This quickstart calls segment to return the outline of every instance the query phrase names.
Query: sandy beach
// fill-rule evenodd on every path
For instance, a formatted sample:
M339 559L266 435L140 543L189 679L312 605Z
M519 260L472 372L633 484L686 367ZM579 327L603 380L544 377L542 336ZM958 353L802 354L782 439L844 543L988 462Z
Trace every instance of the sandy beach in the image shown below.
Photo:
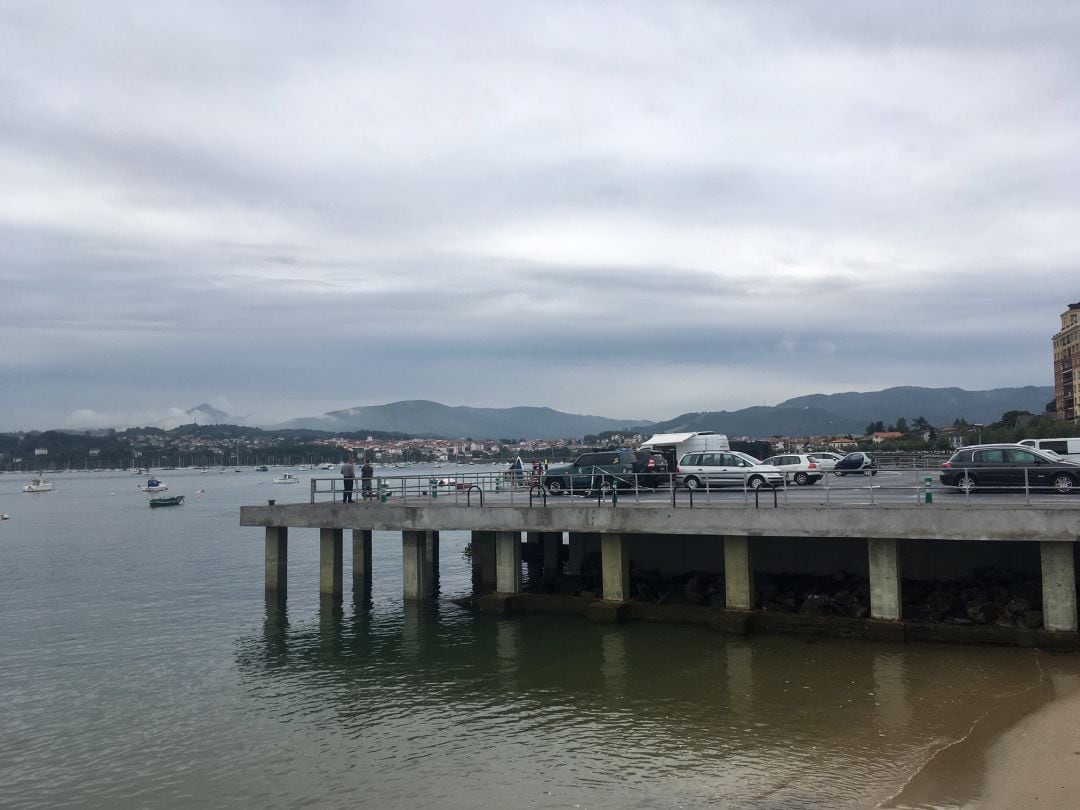
M967 810L1020 810L1028 808L1080 808L1080 656L1047 656L1043 663L1043 677L1027 691L1003 700L1000 706L980 719L964 738L938 752L893 799L882 806L893 808L963 808Z
M968 806L979 810L1015 810L1019 808L1075 808L1080 806L1080 675L1062 673L1049 676L1060 696L1019 722L990 747L987 755L983 794ZM1080 669L1080 659L1075 664Z

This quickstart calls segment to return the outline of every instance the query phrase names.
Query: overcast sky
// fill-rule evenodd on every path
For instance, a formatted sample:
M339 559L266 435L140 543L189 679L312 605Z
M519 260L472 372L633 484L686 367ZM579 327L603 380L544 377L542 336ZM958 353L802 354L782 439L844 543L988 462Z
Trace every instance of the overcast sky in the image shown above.
M528 2L57 2L4 0L0 19L0 430L183 422L183 411L205 401L256 424L408 398L478 406L536 405L623 418L666 419L687 411L733 409L807 394L913 385L983 388L1052 384L1051 339L1061 312L1080 295L1080 4L1073 2Z

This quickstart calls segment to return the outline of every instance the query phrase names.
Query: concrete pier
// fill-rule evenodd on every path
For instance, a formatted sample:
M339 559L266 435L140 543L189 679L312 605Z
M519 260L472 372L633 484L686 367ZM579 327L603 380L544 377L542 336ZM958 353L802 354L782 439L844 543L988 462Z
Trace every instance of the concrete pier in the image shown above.
M343 530L335 528L321 528L320 533L320 593L328 595L340 595L343 590Z
M496 590L500 593L506 593L515 594L521 592L521 532L495 532L496 560Z
M627 601L630 597L630 585L628 544L623 535L606 533L601 536L602 581L603 599L611 601Z
M372 531L368 529L352 529L352 552L353 574L354 583L365 583L370 586L372 574Z
M1047 630L1063 632L1077 631L1078 625L1074 549L1074 543L1042 542L1040 546L1044 624Z
M432 596L434 584L433 553L432 547L434 540L431 531L413 531L407 530L402 532L403 558L403 592L405 600L422 600Z
M880 538L869 538L868 543L870 588L871 596L870 613L875 618L893 620L900 620L902 611L899 554L899 545L896 539Z
M682 506L561 502L559 506L470 506L441 501L414 505L374 502L358 506L320 503L242 507L240 524L265 528L265 584L267 593L285 595L289 528L319 528L321 593L341 595L342 530L352 530L354 588L370 581L373 531L402 532L404 596L410 601L430 598L437 584L439 530L470 530L474 594L496 591L501 612L533 609L585 614L600 620L649 619L674 616L734 633L765 631L796 632L810 621L835 624L841 633L867 633L876 637L942 640L950 636L979 640L1013 633L1016 643L1079 648L1075 548L1080 539L1079 509L1063 499L1060 507L937 508L825 506L693 508ZM927 617L936 609L917 595L942 582L978 579L985 570L1016 592L987 609L985 595L962 607L956 623ZM531 564L543 563L543 579L549 582L567 572L563 582L522 593L522 533L529 533ZM818 593L804 591L792 602L793 583L838 577L844 581L844 602L831 603ZM759 610L754 578L770 583L764 610ZM910 582L912 616L905 621L902 583ZM723 587L724 607L718 608L715 597ZM530 583L537 584L537 571L530 570Z
M265 528L265 590L285 594L287 586L287 547L288 529L284 526L273 526Z
M724 555L725 587L725 603L728 609L750 610L755 606L754 577L749 537L743 536L727 535L723 537Z

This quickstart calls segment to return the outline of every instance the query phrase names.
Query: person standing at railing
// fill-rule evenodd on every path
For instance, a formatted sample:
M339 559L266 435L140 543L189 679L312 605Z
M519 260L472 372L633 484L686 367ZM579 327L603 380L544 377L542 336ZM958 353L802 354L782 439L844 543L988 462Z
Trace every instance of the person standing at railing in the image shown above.
M362 498L367 499L372 497L373 468L369 460L365 458L361 470L361 480Z
M347 459L340 469L344 480L344 484L343 503L353 503L353 490L355 475L354 465L350 459Z

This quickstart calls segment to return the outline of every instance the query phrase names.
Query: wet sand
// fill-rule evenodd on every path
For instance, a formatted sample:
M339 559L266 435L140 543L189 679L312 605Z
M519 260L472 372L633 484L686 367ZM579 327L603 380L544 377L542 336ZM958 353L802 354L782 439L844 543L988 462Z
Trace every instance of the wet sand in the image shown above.
M1046 657L1041 678L1031 688L1003 700L974 724L965 737L940 749L900 793L882 806L892 808L964 808L968 810L1017 810L1021 808L1080 808L1080 656Z
M1073 682L1059 684L1069 690L1064 697L1059 697L1023 720L1004 734L988 751L983 794L969 806L981 810L1012 810L1016 808L1075 808L1080 806L1080 691L1077 687L1078 676L1074 675L1070 679L1061 675L1060 680Z

